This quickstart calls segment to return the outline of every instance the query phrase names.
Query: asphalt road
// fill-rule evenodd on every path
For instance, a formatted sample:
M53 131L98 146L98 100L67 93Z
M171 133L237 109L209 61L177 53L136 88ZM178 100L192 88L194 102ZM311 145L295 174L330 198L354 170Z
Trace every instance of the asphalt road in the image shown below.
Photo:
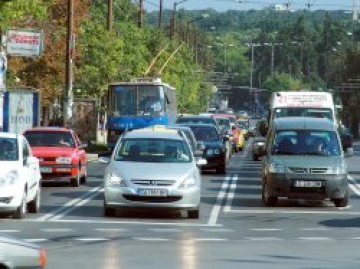
M200 220L190 220L180 213L143 211L127 212L113 218L103 217L102 194L102 180L104 164L90 163L88 182L79 188L71 188L68 182L46 182L42 188L42 213L30 215L24 220L15 220L7 218L0 219L0 233L7 233L41 245L48 251L48 268L104 268L108 269L117 268L217 268L302 268L306 269L337 268L360 268L360 258L358 248L360 241L360 175L354 174L348 179L352 191L350 205L343 209L335 208L331 202L309 202L298 200L281 200L276 208L265 208L261 202L260 162L252 162L247 149L234 156L225 176L219 176L209 172L203 174L203 184ZM350 161L355 165L360 159L360 151L356 151L356 155Z

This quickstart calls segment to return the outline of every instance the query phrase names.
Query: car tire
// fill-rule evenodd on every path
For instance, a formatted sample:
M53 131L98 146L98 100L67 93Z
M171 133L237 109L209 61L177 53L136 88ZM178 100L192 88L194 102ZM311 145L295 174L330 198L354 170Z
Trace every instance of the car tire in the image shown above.
M87 174L86 170L87 171L85 166L85 173L81 176L80 183L82 184L86 184L87 178Z
M278 197L274 196L270 196L268 191L267 184L265 181L262 186L262 200L264 204L264 205L272 207L276 205L278 201Z
M115 209L113 208L107 207L105 203L104 206L104 216L109 217L114 217L115 215Z
M79 187L80 185L81 179L80 170L79 170L76 176L77 177L71 178L71 186L74 187Z
M199 209L195 209L197 210L189 210L188 213L188 218L191 219L199 219L199 213L200 213Z
M349 194L347 193L344 198L338 199L334 199L333 201L335 206L338 207L346 207L348 205L349 199Z
M27 205L26 202L27 196L26 191L24 191L21 204L20 205L16 210L13 215L13 218L18 219L23 219L25 217L27 209Z
M35 196L33 200L28 203L28 212L31 213L39 213L40 209L40 205L41 195L40 187L39 187Z

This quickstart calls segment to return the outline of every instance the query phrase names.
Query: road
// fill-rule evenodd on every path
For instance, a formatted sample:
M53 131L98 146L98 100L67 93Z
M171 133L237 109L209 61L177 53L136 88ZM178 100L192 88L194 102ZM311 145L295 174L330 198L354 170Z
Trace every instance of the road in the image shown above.
M261 202L260 163L252 161L247 147L243 152L235 155L225 176L219 176L209 172L203 174L201 211L199 220L189 220L179 213L146 211L130 212L111 218L103 218L102 195L102 180L104 165L97 163L89 163L89 176L87 184L78 188L71 188L67 182L46 182L42 189L42 213L30 215L22 221L5 218L0 220L0 233L7 233L41 245L48 251L48 268L104 268L108 269L117 268L245 268L360 268L360 261L358 248L360 241L360 182L360 175L354 174L348 179L352 190L350 206L343 209L335 208L331 202L311 202L287 200L281 200L276 208L265 208ZM356 159L360 160L360 149L350 161L356 164Z

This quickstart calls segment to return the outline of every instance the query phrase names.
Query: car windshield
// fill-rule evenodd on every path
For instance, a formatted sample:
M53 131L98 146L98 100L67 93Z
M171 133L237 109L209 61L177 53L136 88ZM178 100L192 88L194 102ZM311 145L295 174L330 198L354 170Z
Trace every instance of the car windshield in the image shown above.
M18 154L17 139L13 138L0 138L0 161L17 161L19 158Z
M210 127L205 127L191 126L191 128L197 141L207 141L205 142L218 141L219 139L219 137L215 129Z
M167 139L137 138L139 139L123 139L115 154L115 160L119 161L159 163L186 163L192 161L191 153L189 149L184 141Z
M229 130L231 128L229 119L221 118L216 118L216 120L218 124L222 130Z
M299 117L297 116L304 117L325 118L329 119L329 120L333 121L332 111L331 109L323 108L301 108L295 107L297 108L291 107L287 107L285 108L279 108L275 109L275 118L290 117Z
M51 131L29 131L31 132L27 132L23 135L28 139L29 143L32 147L65 147L70 148L74 147L75 144L73 139L71 133L67 132L55 131L57 132Z
M341 149L337 137L336 132L332 131L319 131L299 130L297 131L280 131L276 133L272 149L272 154L277 155L308 155L331 156L336 156L341 154Z

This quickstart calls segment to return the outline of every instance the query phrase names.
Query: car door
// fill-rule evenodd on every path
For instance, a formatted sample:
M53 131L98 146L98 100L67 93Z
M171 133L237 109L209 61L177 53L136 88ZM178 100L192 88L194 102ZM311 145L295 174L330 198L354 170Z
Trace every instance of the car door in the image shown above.
M37 188L37 182L38 178L37 177L38 171L38 167L34 164L28 164L27 161L28 158L31 157L31 151L29 146L26 140L23 139L21 142L22 156L22 161L21 161L23 172L24 177L25 175L25 180L27 181L28 191L28 200L30 200L35 196Z
M86 153L84 148L81 148L82 144L78 136L74 133L73 134L74 139L76 142L77 154L78 154L82 167L82 174L86 173Z

